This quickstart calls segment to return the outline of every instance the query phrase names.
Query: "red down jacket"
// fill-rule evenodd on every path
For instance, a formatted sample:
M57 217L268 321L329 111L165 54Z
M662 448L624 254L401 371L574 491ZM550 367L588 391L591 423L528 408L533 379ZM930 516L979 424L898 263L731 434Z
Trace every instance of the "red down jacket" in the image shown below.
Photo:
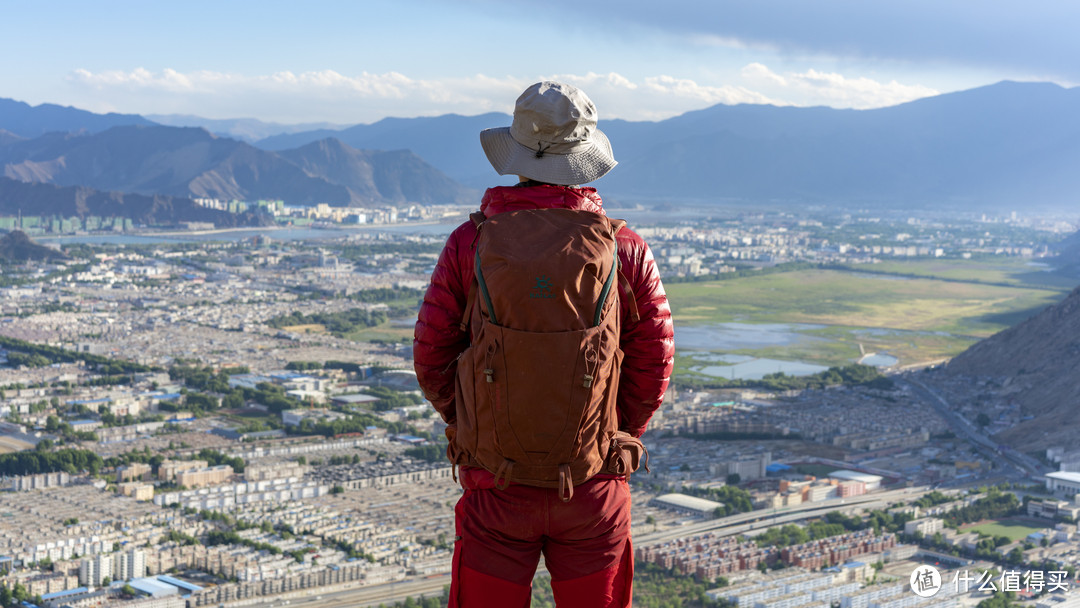
M651 252L642 237L625 227L616 236L622 272L630 284L635 296L640 320L632 322L627 302L621 301L621 348L624 352L617 401L619 428L635 436L641 435L653 413L660 405L672 371L674 351L673 330L670 308ZM455 422L455 358L468 347L469 336L460 329L469 289L474 279L473 267L476 227L468 220L452 232L439 258L420 309L414 335L413 357L419 383L426 396L449 425ZM575 188L551 185L497 187L488 189L482 199L481 210L488 217L502 212L534 208L564 208L585 210L604 214L601 199L593 188Z

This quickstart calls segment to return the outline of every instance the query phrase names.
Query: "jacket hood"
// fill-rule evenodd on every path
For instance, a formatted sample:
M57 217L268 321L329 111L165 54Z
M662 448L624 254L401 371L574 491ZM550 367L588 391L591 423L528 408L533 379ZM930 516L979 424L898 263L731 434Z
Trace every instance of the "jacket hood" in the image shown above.
M571 187L545 184L534 186L504 186L489 188L483 196L480 209L488 217L499 213L524 209L551 208L560 208L589 211L605 216L601 199L593 187Z

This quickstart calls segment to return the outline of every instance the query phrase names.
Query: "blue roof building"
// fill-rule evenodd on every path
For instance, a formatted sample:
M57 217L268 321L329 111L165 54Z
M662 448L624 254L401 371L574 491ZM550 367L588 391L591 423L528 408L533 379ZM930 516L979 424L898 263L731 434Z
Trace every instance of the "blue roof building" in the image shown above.
M78 587L78 588L45 594L41 596L42 600L44 601L87 592L90 590L86 587Z

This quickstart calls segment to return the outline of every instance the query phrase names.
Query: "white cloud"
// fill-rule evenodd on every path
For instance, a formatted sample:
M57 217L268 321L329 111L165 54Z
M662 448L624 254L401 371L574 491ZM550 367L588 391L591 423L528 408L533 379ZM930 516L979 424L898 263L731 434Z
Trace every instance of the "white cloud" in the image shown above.
M775 85L783 87L788 85L787 81L781 76L773 72L766 66L760 63L754 62L744 67L741 71L742 76L748 80L762 82L769 82Z
M758 104L776 103L762 94L742 87L726 86L719 87L700 85L693 80L685 79L679 79L669 76L658 76L645 79L646 86L655 92L676 97L697 99L712 105L720 103L732 105L741 103Z
M562 82L573 85L584 90L596 87L606 87L612 89L617 89L634 90L638 89L638 85L618 73L612 72L605 74L599 74L590 72L583 76L568 74L561 74L545 76L543 80L552 80Z
M906 85L895 81L881 82L865 77L849 78L837 73L822 72L812 69L800 73L792 72L778 74L762 64L757 62L746 65L740 72L747 85L758 87L770 92L774 96L788 100L793 105L825 105L838 108L868 109L889 106L939 94L937 90L921 85Z
M471 115L492 111L512 112L515 98L531 83L547 78L580 86L597 103L602 119L658 120L717 104L829 105L836 107L866 108L889 105L937 93L927 87L886 83L811 70L801 73L777 74L761 63L752 63L744 67L735 83L711 84L664 74L633 79L618 73L553 74L531 78L511 76L495 77L479 74L455 78L417 79L398 72L362 73L351 76L330 69L297 73L286 71L257 76L204 70L182 73L172 69L92 72L84 69L75 70L67 80L77 88L81 106L150 114L195 114L210 118L252 117L279 122L332 122L344 124L375 121L388 116L406 117L452 113Z
M506 111L512 109L513 100L528 83L513 79L495 79L480 75L457 79L417 80L396 72L350 76L331 70L296 73L285 71L255 76L209 71L197 71L184 74L170 69L154 72L139 68L129 72L111 71L94 73L84 69L75 70L68 79L88 94L99 98L86 101L100 105L125 105L124 111L148 113L188 113L220 118L254 116L265 119L290 122L320 120L343 122L373 121L386 116L433 115L454 112L473 114L496 109Z

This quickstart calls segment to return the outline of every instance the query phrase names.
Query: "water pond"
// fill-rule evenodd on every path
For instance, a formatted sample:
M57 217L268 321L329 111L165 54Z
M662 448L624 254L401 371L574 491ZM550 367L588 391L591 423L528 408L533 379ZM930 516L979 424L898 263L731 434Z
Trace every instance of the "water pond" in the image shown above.
M764 358L749 358L750 360L729 365L723 365L705 366L697 369L698 372L716 377L752 380L761 379L766 375L781 372L790 376L804 376L826 371L829 367L796 361L787 361Z
M804 335L798 332L824 328L824 325L804 324L751 324L733 322L704 326L676 326L675 331L676 348L690 350L723 351L784 346L821 340L821 338Z
M859 363L869 366L882 367L890 367L897 364L900 360L896 357L883 353L876 353L862 358Z
M751 324L733 322L704 326L677 326L675 332L676 349L687 354L693 354L695 360L704 364L694 368L700 373L730 379L760 379L766 375L779 372L796 376L809 375L827 370L826 366L797 361L789 361L726 353L723 351L742 350L787 346L822 340L816 337L805 335L799 332L823 328L823 325L803 324Z

